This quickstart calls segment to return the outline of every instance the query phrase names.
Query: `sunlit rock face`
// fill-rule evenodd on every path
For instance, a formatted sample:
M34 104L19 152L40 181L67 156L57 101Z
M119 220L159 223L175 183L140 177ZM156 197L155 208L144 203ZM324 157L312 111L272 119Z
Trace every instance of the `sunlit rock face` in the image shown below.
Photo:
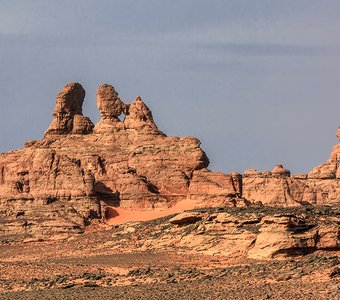
M95 127L90 119L81 114L86 90L78 83L69 83L58 93L52 121L42 140L26 142L24 149L6 153L0 155L0 217L3 225L0 230L0 236L14 235L23 237L52 235L56 238L82 232L92 219L105 219L105 213L108 205L118 205L125 208L146 210L167 208L190 196L190 183L195 180L195 174L201 170L210 178L210 185L214 186L212 182L216 180L215 187L210 188L210 193L223 199L234 190L228 175L218 176L207 170L209 160L200 146L200 140L191 137L181 138L167 136L157 128L150 110L139 96L130 105L123 103L114 87L108 84L100 85L97 92L97 104L102 118ZM205 191L195 190L195 198L205 199Z
M94 126L88 117L83 116L82 112L82 108L84 100L85 95L85 91L82 86L78 83L68 83L58 94L56 98L56 105L53 114L53 120L50 126L47 130L45 134L48 135L56 135L73 133L78 134L87 134L91 133Z
M311 205L339 203L340 201L340 142L334 148L329 158L325 163L315 167L312 171L307 174L301 174L291 175L289 170L285 169L282 165L276 165L274 169L270 172L268 171L260 172L256 170L247 170L244 175L242 183L243 189L243 196L249 200L254 201L260 201L264 204L275 206L295 206L313 204ZM340 138L340 130L337 130L337 137Z
M312 170L309 174L293 175L281 165L276 165L272 171L247 170L244 175L236 173L229 174L208 171L209 159L200 146L200 141L193 137L180 138L166 135L160 131L154 121L151 111L141 98L137 97L131 104L124 103L113 86L109 84L100 85L97 91L97 102L101 117L100 121L95 125L81 112L86 92L79 83L69 83L57 94L52 123L41 140L27 142L24 149L8 152L0 155L0 237L38 238L42 237L59 238L83 232L86 225L90 224L94 219L105 220L108 206L119 206L126 209L137 210L162 210L173 206L182 200L191 200L199 206L224 206L241 207L255 205L288 206L298 206L306 204L320 204L337 202L340 197L339 176L340 145L336 145L328 161Z

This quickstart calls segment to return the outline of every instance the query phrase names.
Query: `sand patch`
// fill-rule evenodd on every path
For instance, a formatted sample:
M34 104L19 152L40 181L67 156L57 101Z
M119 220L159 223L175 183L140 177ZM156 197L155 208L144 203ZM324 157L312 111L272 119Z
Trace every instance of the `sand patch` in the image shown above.
M147 221L167 216L175 213L179 213L186 210L190 210L199 207L199 202L192 200L182 200L172 207L168 209L164 210L154 210L150 211L140 210L131 210L125 209L118 207L109 207L107 213L108 218L107 223L111 225L121 224L129 222Z

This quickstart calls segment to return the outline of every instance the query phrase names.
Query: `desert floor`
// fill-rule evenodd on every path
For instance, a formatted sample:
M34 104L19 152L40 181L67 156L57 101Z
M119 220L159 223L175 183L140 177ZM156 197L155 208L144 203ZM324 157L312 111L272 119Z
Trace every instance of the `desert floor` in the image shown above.
M137 251L135 245L138 241L133 233L125 233L122 239L117 239L117 233L124 225L105 226L98 224L89 229L86 234L61 241L35 242L0 245L0 299L292 299L340 299L340 251L316 252L288 259L270 260L233 259L224 256L195 253L176 248L172 251ZM165 222L166 218L145 222L139 225L140 230L147 232L161 222ZM143 233L138 238L143 239Z

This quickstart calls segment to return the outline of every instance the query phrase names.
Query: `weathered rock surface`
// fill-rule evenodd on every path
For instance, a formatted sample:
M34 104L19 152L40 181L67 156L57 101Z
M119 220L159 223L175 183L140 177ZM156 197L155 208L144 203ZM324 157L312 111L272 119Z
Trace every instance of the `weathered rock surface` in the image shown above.
M293 175L280 164L271 171L260 172L256 170L247 170L243 176L237 173L228 174L208 171L209 159L200 147L200 141L192 136L183 138L167 136L159 130L147 105L138 97L130 104L123 103L114 87L108 84L100 85L97 91L97 104L102 117L95 127L90 120L81 113L85 94L83 87L78 83L69 83L58 94L51 124L42 140L26 142L24 149L8 152L0 155L0 238L5 240L19 238L63 238L69 234L82 233L86 225L91 223L93 219L105 219L108 205L140 210L165 209L175 205L178 201L187 199L199 202L201 207L206 206L248 207L253 205L290 206L311 205L338 202L340 197L339 172L340 143L335 146L329 160L306 175Z
M182 225L192 224L202 219L202 218L200 215L200 214L193 212L184 212L170 219L169 221L171 224Z
M140 97L137 97L129 107L127 110L127 114L125 119L124 122L126 126L126 128L131 129L143 129L145 128L153 130L157 130L157 127L153 119L152 113L151 111L145 104Z
M125 125L119 118L123 112L127 113L128 109L128 105L124 104L119 97L118 93L111 84L103 84L98 87L97 92L97 105L99 110L101 114L101 118L98 124L95 125L94 132L97 133L110 133L114 132L118 130L125 129Z
M256 170L246 170L242 180L243 196L250 201L261 201L264 205L281 206L312 205L330 203L338 203L340 198L340 143L338 143L333 149L330 157L327 162L315 168L308 174L291 175L289 170L285 169L282 165L276 165L274 169L270 172L268 171L260 172ZM339 138L339 130L337 135Z
M335 208L319 207L310 210L302 209L276 209L264 207L260 209L203 209L195 212L201 219L192 224L178 225L169 223L171 216L147 222L129 223L65 240L45 243L18 243L0 244L0 296L1 300L46 299L235 299L339 299L340 257L335 248L314 248L294 249L290 247L296 243L303 244L304 235L309 240L309 234L294 232L290 238L293 242L286 241L279 247L266 242L271 249L259 248L260 237L263 226L285 226L282 220L287 216L296 229L295 217L300 220L299 230L304 229L301 222L317 226L306 231L316 232L316 245L320 234L320 224L333 222L336 212ZM258 247L258 256L264 259L249 259L249 253L255 254L254 247ZM290 236L288 228L279 234ZM229 257L230 249L234 254ZM232 247L223 247L230 243ZM273 217L274 223L268 222ZM337 241L333 237L328 240ZM277 249L283 250L280 254Z
M25 148L0 155L0 208L1 224L0 237L19 236L27 238L40 237L55 231L55 238L62 237L69 232L81 233L85 225L95 218L105 218L106 205L119 205L124 208L142 209L146 210L151 209L167 208L191 195L204 200L207 192L196 185L202 178L209 178L209 193L223 199L229 194L238 193L238 188L233 186L231 176L220 173L213 173L206 169L210 161L200 147L200 140L191 137L181 138L167 136L157 129L150 110L139 96L129 105L124 104L113 87L107 84L99 86L97 93L97 101L101 116L100 122L93 128L92 122L81 114L85 91L79 83L70 83L58 94L52 122L43 139L26 143ZM124 112L125 120L118 119ZM60 223L54 223L58 219Z
M262 203L277 206L291 206L303 204L310 204L310 205L340 202L340 142L334 147L329 159L324 163L314 168L310 173L306 174L291 175L289 170L284 169L282 165L277 165L272 172L267 171L263 172L259 172L256 170L247 170L244 175L243 180L243 196L249 200L254 201L261 201ZM338 140L340 137L340 128L337 133Z
M166 226L161 223L157 226L153 226L151 233L146 240L142 238L140 242L141 249L153 249L157 251L166 251L172 248L185 249L186 253L190 252L226 256L230 258L240 258L263 259L283 258L299 256L311 253L315 251L338 251L340 247L340 208L338 204L333 206L300 208L258 208L234 209L230 208L218 209L202 209L198 212L190 212L179 214L169 220L170 226ZM136 230L136 234L141 234Z
M108 119L114 121L119 121L118 117L122 114L123 110L123 103L120 99L117 92L112 85L106 84L102 84L104 85L100 85L97 91L97 105L103 119Z
M70 83L65 86L63 90L58 93L56 100L56 104L55 109L53 115L53 120L50 126L46 131L46 135L56 135L73 133L76 134L86 134L91 133L94 126L90 119L82 115L82 107L85 95L85 91L82 86L78 83Z
M340 164L339 166L340 158L340 143L339 143L335 146L334 146L333 150L329 158L325 163L320 165L316 167L308 174L308 178L311 179L340 179ZM340 126L337 132L337 136L340 142Z

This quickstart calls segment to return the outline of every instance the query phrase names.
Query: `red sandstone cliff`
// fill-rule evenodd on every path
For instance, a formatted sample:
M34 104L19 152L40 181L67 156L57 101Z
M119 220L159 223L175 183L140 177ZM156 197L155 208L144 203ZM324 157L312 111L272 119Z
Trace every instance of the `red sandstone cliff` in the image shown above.
M207 170L209 160L200 147L200 140L191 137L181 138L167 136L158 129L153 119L151 112L139 96L129 105L123 103L114 88L107 84L99 86L97 93L97 102L102 118L96 126L82 114L82 106L86 92L79 83L70 83L58 94L52 122L42 140L27 142L24 149L1 154L0 159L0 218L1 226L0 235L22 234L27 237L51 234L57 231L59 235L82 232L85 225L95 218L104 218L107 205L118 205L125 208L151 209L166 208L188 197L200 198L211 197L224 200L229 193L237 193L230 176L220 173L213 173ZM124 113L124 121L118 118Z
M192 137L182 138L167 136L158 129L153 119L151 111L139 96L130 104L123 103L115 89L109 84L100 85L97 92L97 103L102 119L94 126L90 119L82 114L82 107L85 95L83 87L78 83L69 83L58 93L52 122L42 140L26 142L24 149L0 154L0 236L23 238L52 236L56 233L60 237L83 232L84 227L94 219L103 219L108 205L119 206L129 209L164 209L172 206L180 200L189 199L200 201L206 206L220 205L239 206L257 202L277 206L293 206L303 203L318 204L338 202L340 172L338 167L340 148L339 144L335 147L329 160L306 175L291 176L290 172L279 165L271 172L259 172L255 170L248 170L243 177L239 173L228 174L208 171L209 160L200 146L200 141Z

